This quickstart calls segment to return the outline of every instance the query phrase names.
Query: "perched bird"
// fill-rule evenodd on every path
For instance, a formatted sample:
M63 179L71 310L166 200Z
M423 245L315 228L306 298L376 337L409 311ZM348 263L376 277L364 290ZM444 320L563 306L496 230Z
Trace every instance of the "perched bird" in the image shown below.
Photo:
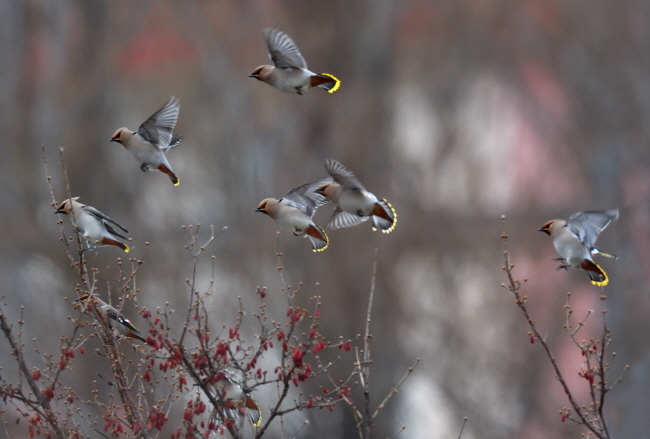
M572 215L568 221L559 219L549 221L538 229L552 237L553 244L560 257L554 259L564 263L556 269L566 269L571 268L582 269L588 272L591 281L594 285L601 286L607 285L609 281L607 274L598 264L593 261L592 256L597 254L603 256L616 259L616 255L603 252L594 246L598 236L611 222L617 220L619 216L618 209L603 211L578 212Z
M257 427L262 423L262 413L260 407L251 396L249 391L233 379L229 373L222 371L215 376L203 380L208 391L212 393L217 398L224 402L227 410L227 416L233 419L237 419L240 412L239 410L242 406L246 408L250 419L253 425Z
M144 173L154 168L168 175L175 186L179 185L179 179L174 173L164 153L181 143L182 137L173 135L173 131L177 121L180 107L179 100L172 96L166 104L143 123L139 127L138 131L134 132L124 127L117 130L110 140L121 143L141 164L140 168Z
M291 190L282 199L269 198L265 199L258 205L256 212L264 213L268 215L273 219L282 227L288 230L297 236L301 236L309 238L314 251L322 251L326 249L329 243L329 239L322 228L318 226L311 220L317 208L326 203L327 199L322 195L314 191L328 180L322 180L302 185Z
M388 233L394 230L397 222L397 216L395 210L387 200L383 199L379 200L375 195L367 191L353 173L336 160L328 159L325 164L326 169L333 180L317 188L316 192L321 194L337 205L326 227L332 229L355 226L372 217L373 230L379 229L384 233Z
M127 238L120 234L113 226L115 226L124 232L129 233L126 229L93 207L82 204L77 201L80 197L75 197L64 201L57 207L56 214L70 214L70 218L76 228L81 232L83 237L92 245L112 245L122 248L126 253L130 250L129 246L114 239L114 236L127 240Z
M249 76L264 82L285 93L296 93L301 95L314 86L326 89L330 94L340 87L340 80L330 74L325 73L317 74L309 70L303 57L292 39L284 33L275 29L265 29L263 32L270 56L275 66L265 65L256 68Z
M82 304L85 312L95 317L101 318L106 325L113 331L115 335L130 338L135 338L147 344L147 341L143 334L125 317L121 314L113 307L102 301L97 295L85 294L75 300Z

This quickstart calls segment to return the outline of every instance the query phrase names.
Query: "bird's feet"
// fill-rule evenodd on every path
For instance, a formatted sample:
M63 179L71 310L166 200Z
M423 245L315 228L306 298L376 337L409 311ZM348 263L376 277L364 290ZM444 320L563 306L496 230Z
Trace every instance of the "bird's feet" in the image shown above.
M95 250L96 246L88 241L86 241L86 245L84 248L83 244L79 249L79 256L81 257L84 253L89 252L93 252L91 251Z
M142 163L140 167L140 168L142 172L146 172L150 171L149 165L146 163Z
M560 270L563 269L567 270L572 267L570 265L562 264L564 265L560 265L556 267L556 270Z
M557 258L553 258L550 260L561 262L566 262L566 259L561 257L555 257Z

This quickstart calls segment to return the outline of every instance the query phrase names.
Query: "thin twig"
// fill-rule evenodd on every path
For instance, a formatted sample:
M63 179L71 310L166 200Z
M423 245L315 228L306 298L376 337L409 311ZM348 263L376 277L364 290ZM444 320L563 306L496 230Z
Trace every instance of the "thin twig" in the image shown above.
M385 405L394 395L398 393L398 390L402 384L406 381L413 372L416 366L419 364L420 360L419 358L416 358L414 364L409 368L405 374L397 384L393 387L392 387L390 391L376 409L372 416L372 419L375 419L379 412Z
M464 417L463 421L458 437L458 439L461 439L464 428L468 420L468 418L466 417Z
M369 294L369 300L367 309L366 322L364 341L363 362L359 366L360 375L362 376L364 401L364 410L363 417L360 424L360 433L363 438L370 438L373 416L371 415L370 400L370 369L371 359L370 344L372 336L370 332L371 317L376 281L377 259L378 250L376 247L375 252L373 266L373 272L371 280L371 286Z

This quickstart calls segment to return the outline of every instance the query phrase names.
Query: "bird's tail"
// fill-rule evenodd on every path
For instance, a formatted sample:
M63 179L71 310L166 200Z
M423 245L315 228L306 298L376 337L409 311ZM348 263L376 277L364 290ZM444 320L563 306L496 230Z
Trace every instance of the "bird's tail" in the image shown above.
M147 344L147 340L141 332L125 317L120 315L117 319L119 324L122 325L122 329L121 334L129 338L134 338L138 339L146 344Z
M312 87L320 87L326 89L328 93L332 93L339 89L341 82L339 79L332 75L327 73L320 74L311 76L310 83Z
M316 225L310 225L307 229L306 233L312 245L313 252L318 252L326 250L329 244L329 239L327 235L324 230L320 227Z
M397 222L397 215L395 210L391 204L386 199L382 199L376 203L375 207L372 213L373 230L380 230L384 233L389 233L393 231Z
M245 405L248 410L248 413L252 423L256 427L260 425L262 421L262 414L261 410L259 406L253 399L249 394L246 397Z
M591 280L592 284L599 286L605 286L609 283L609 278L605 272L599 265L592 261L586 259L582 262L581 267L582 269L587 271Z
M158 168L158 170L168 175L174 185L174 186L178 186L180 182L178 177L175 175L173 171L163 164L161 164Z
M102 240L102 244L105 245L113 245L121 248L125 251L124 252L128 253L130 250L129 246L118 241L108 238L104 237Z

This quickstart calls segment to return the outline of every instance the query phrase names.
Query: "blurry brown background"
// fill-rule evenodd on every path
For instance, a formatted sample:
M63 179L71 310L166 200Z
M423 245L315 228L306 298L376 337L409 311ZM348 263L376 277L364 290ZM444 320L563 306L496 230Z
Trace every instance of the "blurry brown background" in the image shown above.
M380 417L374 437L388 437L405 424L404 438L457 437L464 415L470 418L462 438L575 438L585 431L561 420L558 411L568 403L538 344L530 345L523 319L502 283L501 214L505 214L517 276L528 278L529 305L578 397L586 402L587 383L576 374L583 359L562 328L567 291L572 291L576 317L600 308L599 291L582 272L556 272L550 238L536 231L545 221L583 210L621 207L621 218L600 237L601 248L619 254L619 261L601 261L612 281L605 291L617 360L609 377L613 381L624 364L632 366L624 381L608 396L606 410L613 437L645 438L650 430L650 352L649 348L650 182L650 3L641 1L454 1L319 1L199 2L9 1L0 3L0 174L2 295L15 322L24 304L25 341L35 337L44 352L56 352L59 334L71 333L69 298L77 281L64 250L43 171L41 147L45 148L57 201L67 197L57 149L63 148L72 193L130 229L136 257L151 242L138 278L140 304L153 309L167 301L183 310L191 265L181 224L229 228L208 249L218 258L213 308L216 325L232 325L239 294L252 312L259 303L254 287L267 286L270 312L281 320L286 303L276 274L277 225L253 210L262 198L279 197L297 185L325 177L324 160L333 157L349 167L370 190L394 204L400 221L392 234L373 233L369 223L329 233L332 245L323 253L311 253L308 242L283 231L280 236L285 278L292 286L304 281L303 295L322 294L324 334L349 338L362 332L375 250L378 268L373 325L372 396L377 405L417 356L423 361ZM119 126L135 129L173 94L181 99L178 130L186 140L167 155L182 184L175 188L161 172L143 173L122 146L107 141ZM312 70L337 75L342 89L331 95L317 88L302 96L284 94L246 76L268 60L261 30L269 26L285 31L295 40ZM333 412L297 412L286 423L289 435L307 418L311 423L298 437L357 438L348 408L340 406ZM89 262L101 269L100 295L107 297L106 283L116 276L117 248L103 248L90 254ZM97 359L90 354L74 363L77 380L94 380ZM0 437L24 437L26 425L14 426L11 411ZM1 341L0 360L4 373L14 371L6 341ZM597 311L579 338L598 336L600 315ZM316 222L325 225L332 208L326 205L316 214ZM206 283L210 275L207 257L201 275ZM124 312L138 325L139 316L127 307Z

